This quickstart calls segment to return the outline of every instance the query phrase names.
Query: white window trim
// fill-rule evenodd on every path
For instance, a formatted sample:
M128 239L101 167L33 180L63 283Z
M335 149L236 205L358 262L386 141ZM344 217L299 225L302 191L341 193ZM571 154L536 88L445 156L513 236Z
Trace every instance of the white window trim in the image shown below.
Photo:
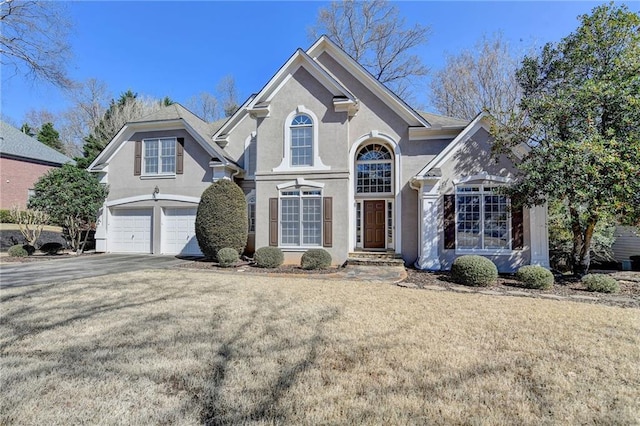
M255 234L256 216L255 217L256 211L256 193L255 189L249 192L245 197L247 204L247 213L249 221L250 221L250 212L249 205L253 205L254 213L254 221L253 219L254 230L252 231L248 227L248 233L251 234Z
M309 109L302 105L300 105L288 115L284 122L284 144L283 157L280 165L273 169L274 172L293 172L308 171L331 170L330 166L326 166L322 161L319 154L319 128L320 122L315 114ZM313 123L312 140L312 148L313 158L311 166L293 166L291 163L291 123L295 116L300 114L304 114L310 117Z
M471 192L468 194L480 196L481 208L480 212L481 218L481 227L480 234L484 242L484 196L493 192L483 190L485 186L492 187L500 186L496 183L478 184L463 184L457 184L454 188L454 193L456 198L455 205L455 253L462 255L467 254L490 255L494 255L498 256L514 254L516 251L512 249L512 231L512 219L510 209L510 200L507 196L507 219L508 234L507 239L509 248L493 248L487 249L459 248L458 235L458 206L457 197L459 194L457 190L461 187L468 188L476 187L481 189L479 192ZM467 182L472 179L465 179L458 182Z
M324 225L322 220L323 216L323 193L322 189L315 186L305 187L294 187L288 186L283 188L279 188L278 201L278 247L285 251L294 251L305 250L323 247L323 229ZM303 215L302 200L305 198L314 198L320 200L320 243L316 245L302 244L303 238L303 223L302 219ZM282 222L282 199L298 199L300 203L299 216L298 220L299 226L299 232L300 244L283 244L282 239L282 233L283 229ZM300 195L296 196L289 196L281 194L288 191L300 191ZM318 195L304 195L303 191L317 191L321 193Z
M355 184L354 192L356 197L361 198L371 197L380 198L389 197L395 193L395 167L394 150L385 144L375 141L368 144L361 145L356 153L355 172L354 180ZM358 164L391 164L391 177L390 192L357 192L358 182ZM358 156L363 149L368 146L374 144L381 145L389 152L392 157L393 158L381 160L357 160Z
M141 171L140 179L161 178L176 178L177 160L177 137L157 137L155 138L147 138L142 140ZM169 173L160 173L159 171L161 168L161 140L169 140L171 139L174 143L174 171ZM157 165L158 169L158 173L146 173L146 143L149 141L158 141L158 163Z

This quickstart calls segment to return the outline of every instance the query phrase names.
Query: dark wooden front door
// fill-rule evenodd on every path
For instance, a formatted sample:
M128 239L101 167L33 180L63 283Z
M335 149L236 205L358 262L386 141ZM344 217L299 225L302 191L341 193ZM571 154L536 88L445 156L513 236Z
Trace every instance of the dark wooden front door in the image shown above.
M364 248L379 249L385 249L385 244L386 227L385 224L385 211L386 201L382 200L375 200L373 201L364 201Z

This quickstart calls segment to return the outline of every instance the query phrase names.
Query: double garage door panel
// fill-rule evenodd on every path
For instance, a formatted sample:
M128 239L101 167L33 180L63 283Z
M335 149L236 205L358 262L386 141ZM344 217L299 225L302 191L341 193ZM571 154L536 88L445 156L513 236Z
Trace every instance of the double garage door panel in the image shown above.
M202 255L195 235L195 223L197 208L165 208L164 211L162 229L162 254L169 254L196 255Z
M114 209L111 214L110 239L110 244L109 251L113 252L132 253L152 253L152 209Z

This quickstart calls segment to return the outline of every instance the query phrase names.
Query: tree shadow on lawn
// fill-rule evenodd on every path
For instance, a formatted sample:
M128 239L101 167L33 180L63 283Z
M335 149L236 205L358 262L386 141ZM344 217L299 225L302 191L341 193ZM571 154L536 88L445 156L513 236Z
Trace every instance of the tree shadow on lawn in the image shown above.
M202 395L194 396L203 404L200 418L203 424L211 425L226 424L244 424L249 422L264 421L279 423L287 420L277 409L279 402L297 381L299 376L304 373L316 363L319 348L322 344L325 333L325 325L336 319L339 315L338 309L328 307L317 313L310 334L300 338L295 343L290 337L278 324L279 319L291 306L290 304L269 302L255 298L253 310L246 321L239 325L234 333L219 343L207 381L211 384ZM256 402L243 407L241 403L232 407L224 396L225 384L231 365L239 362L245 364L260 363L260 357L254 354L255 350L284 361L277 370L270 373L266 386L244 391ZM271 335L272 342L265 348L256 348L256 342L247 341L247 333L254 327L264 328L265 334ZM212 325L214 329L228 328L228 321L221 317L216 319ZM291 362L286 362L291 356L290 352L300 352L302 356ZM252 367L259 370L260 366L256 365Z

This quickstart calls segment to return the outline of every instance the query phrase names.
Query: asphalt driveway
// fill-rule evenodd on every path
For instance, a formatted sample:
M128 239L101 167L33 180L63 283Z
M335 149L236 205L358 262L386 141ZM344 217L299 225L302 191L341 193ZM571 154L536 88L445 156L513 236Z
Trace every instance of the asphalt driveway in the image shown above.
M48 283L55 283L84 278L148 269L162 269L177 265L185 261L171 256L144 255L130 254L97 254L70 258L24 263L7 263L0 265L0 288L17 287Z

